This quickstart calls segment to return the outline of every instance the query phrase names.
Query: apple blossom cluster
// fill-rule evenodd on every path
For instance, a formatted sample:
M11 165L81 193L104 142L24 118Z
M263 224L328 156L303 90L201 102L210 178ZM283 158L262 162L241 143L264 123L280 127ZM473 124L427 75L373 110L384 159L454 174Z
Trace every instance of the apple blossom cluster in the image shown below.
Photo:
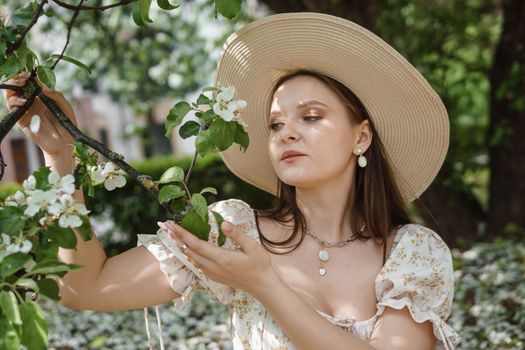
M10 235L2 233L0 243L0 262L7 256L19 252L26 254L30 251L32 247L32 243L28 240L20 239L17 237L13 237L13 242Z
M126 184L125 173L122 169L117 168L114 163L110 162L104 163L95 165L97 166L92 166L88 167L88 172L90 176L93 186L103 183L106 190L111 191L117 188L121 188Z
M18 191L13 195L6 198L5 206L25 207L24 215L29 218L33 218L38 214L42 215L38 221L41 226L45 226L58 219L59 226L63 228L74 228L82 226L82 221L80 217L89 213L84 204L76 203L72 196L75 190L75 179L72 174L61 177L58 173L51 171L48 176L48 182L51 188L45 190L36 188L37 182L36 178L32 174L28 179L23 182L24 191Z
M219 86L220 92L217 94L213 108L214 113L224 120L227 121L235 121L244 127L247 127L247 125L240 115L245 109L247 105L246 101L242 100L233 100L235 93L235 86L229 86L225 87L223 86Z

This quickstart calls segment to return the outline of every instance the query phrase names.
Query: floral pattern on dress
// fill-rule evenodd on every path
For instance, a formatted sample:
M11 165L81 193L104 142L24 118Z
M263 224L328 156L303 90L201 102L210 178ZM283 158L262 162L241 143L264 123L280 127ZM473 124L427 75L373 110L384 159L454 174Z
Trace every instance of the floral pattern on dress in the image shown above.
M454 290L452 259L449 249L439 235L429 228L415 224L406 224L396 231L390 256L375 279L375 292L378 303L376 314L368 320L358 321L354 318L342 320L318 311L328 321L349 331L365 342L371 338L376 322L387 306L396 309L408 308L413 319L417 322L431 321L437 341L436 350L453 350L461 337L445 322L450 314ZM248 293L213 281L199 271L184 257L171 237L159 228L156 235L138 235L139 244L144 245L156 258L171 287L182 296L175 300L175 308L185 308L191 299L195 291L203 290L208 292L213 299L228 305L231 313L232 341L234 350L247 349L259 350L264 349L278 350L283 349L292 350L296 348L260 302ZM214 216L210 210L219 212L225 219L241 227L244 232L260 242L253 209L242 200L230 199L211 204L209 208L211 230L208 241L217 245L218 230ZM236 243L227 238L223 248L235 249L239 247Z

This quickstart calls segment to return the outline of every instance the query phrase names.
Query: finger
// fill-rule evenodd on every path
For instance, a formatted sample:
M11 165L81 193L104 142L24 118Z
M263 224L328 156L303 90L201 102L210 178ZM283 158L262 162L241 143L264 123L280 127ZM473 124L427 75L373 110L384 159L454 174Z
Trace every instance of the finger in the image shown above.
M27 101L26 99L18 97L19 96L11 96L8 100L8 106L9 110L10 110L15 107L22 107Z
M240 227L231 223L227 221L223 221L221 225L221 229L224 234L229 238L239 245L244 252L252 247L253 239L246 234Z
M217 265L213 260L211 260L204 256L199 254L191 249L192 248L187 248L184 252L184 254L187 258L198 270L202 272L206 271L208 273L214 271Z
M157 222L157 225L163 230L169 234L176 242L179 247L181 247L184 243L181 239L174 235L170 234L170 229L162 222Z
M173 221L167 221L166 225L169 229L172 232L193 250L199 254L208 258L215 261L221 257L223 253L223 249L215 246L207 242L200 239L179 225L175 224Z

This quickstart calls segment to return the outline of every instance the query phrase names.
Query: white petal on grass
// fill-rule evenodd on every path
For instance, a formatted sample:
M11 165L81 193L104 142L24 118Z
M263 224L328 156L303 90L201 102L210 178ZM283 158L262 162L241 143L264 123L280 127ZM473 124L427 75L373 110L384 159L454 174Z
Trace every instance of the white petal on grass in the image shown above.
M31 120L30 123L30 129L33 134L39 133L38 132L40 128L41 120L42 119L38 116L40 115L34 115Z

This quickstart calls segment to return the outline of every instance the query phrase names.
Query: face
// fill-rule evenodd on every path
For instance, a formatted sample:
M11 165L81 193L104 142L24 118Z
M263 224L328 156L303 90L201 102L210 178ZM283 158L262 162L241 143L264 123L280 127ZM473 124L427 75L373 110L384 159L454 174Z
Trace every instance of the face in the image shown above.
M360 146L365 152L366 148L366 129L363 136L362 126L366 121L361 124L352 125L348 112L337 94L317 78L305 75L299 75L284 82L276 91L273 98L268 123L270 131L269 138L269 152L276 175L285 183L300 188L312 188L328 182L339 181L349 182L354 172L357 157L354 154ZM294 151L303 155L282 159L285 151Z

